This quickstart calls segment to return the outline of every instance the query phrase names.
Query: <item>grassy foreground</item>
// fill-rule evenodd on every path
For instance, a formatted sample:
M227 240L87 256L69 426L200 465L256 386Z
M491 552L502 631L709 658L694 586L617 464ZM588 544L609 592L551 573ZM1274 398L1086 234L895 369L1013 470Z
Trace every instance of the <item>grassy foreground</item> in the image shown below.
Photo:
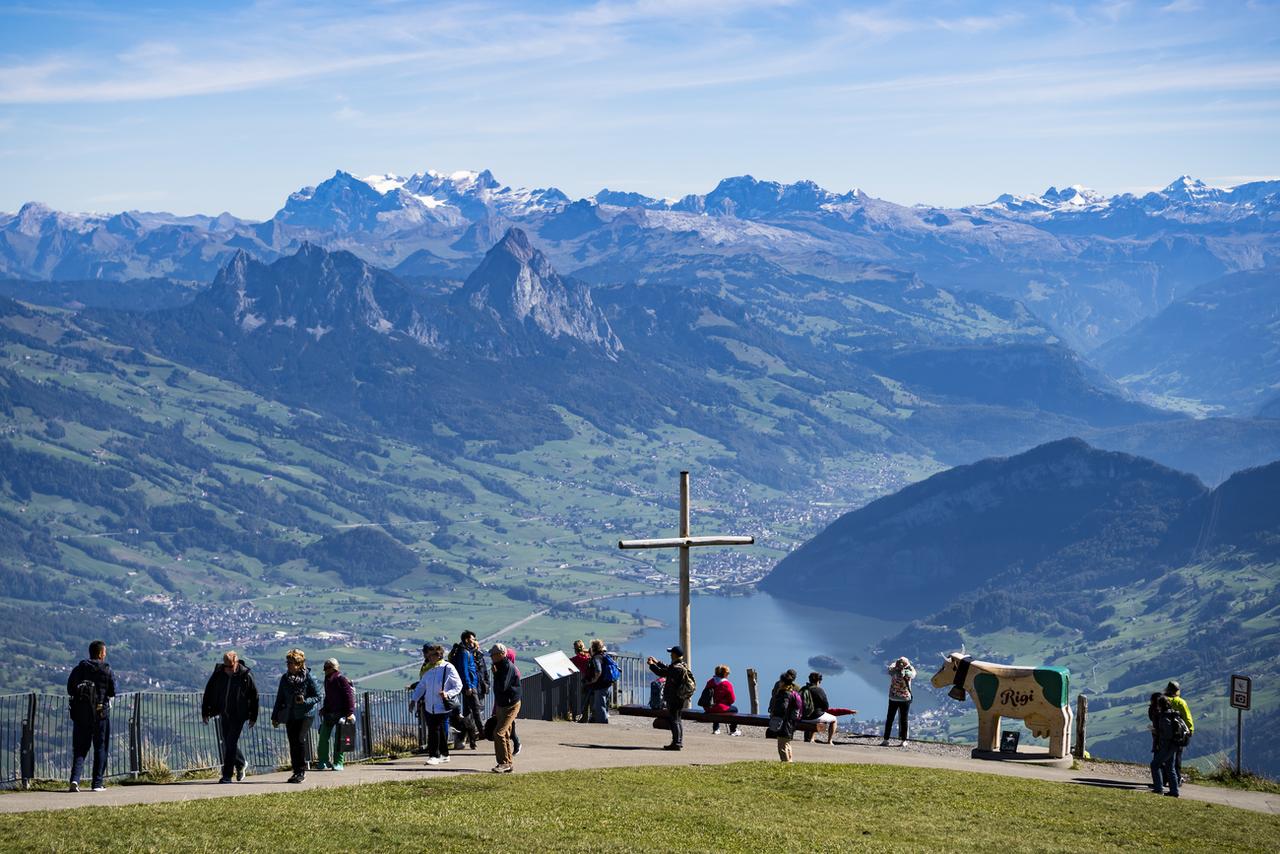
M357 851L715 851L719 852L887 850L1082 851L1167 850L1274 851L1280 844L1280 817L1148 794L940 770L853 765L742 763L690 768L637 768L556 772L509 776L479 775L425 782L395 783L155 805L0 816L0 849L19 851Z

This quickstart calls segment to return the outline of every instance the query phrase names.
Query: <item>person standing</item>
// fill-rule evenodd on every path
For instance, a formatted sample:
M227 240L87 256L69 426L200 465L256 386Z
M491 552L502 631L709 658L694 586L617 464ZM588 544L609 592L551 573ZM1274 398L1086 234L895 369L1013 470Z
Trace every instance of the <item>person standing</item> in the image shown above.
M305 652L295 648L286 653L286 671L280 677L271 718L273 727L285 726L290 750L291 766L293 774L286 782L299 784L305 779L308 763L307 735L314 722L317 706L320 702L320 685L305 664Z
M1153 757L1150 766L1152 777L1152 791L1158 794L1164 793L1164 786L1168 786L1168 796L1179 797L1180 782L1174 763L1180 744L1178 721L1182 720L1180 713L1173 708L1166 696L1157 695L1154 701L1155 712L1149 714L1153 719L1154 742Z
M574 655L570 659L571 663L577 668L578 673L571 677L571 715L578 723L584 723L588 720L586 679L591 660L591 656L583 640L579 639L573 642Z
M463 684L455 667L449 662L444 660L444 646L436 644L430 644L427 653L427 666L410 699L410 705L419 707L426 719L428 740L428 766L450 762L447 724L449 717L456 708Z
M235 651L228 651L223 655L221 664L213 671L206 684L202 701L202 720L206 725L211 718L220 718L223 752L223 761L219 783L224 784L243 780L247 763L239 747L239 741L246 724L251 728L255 725L259 712L259 694L249 667L240 661Z
M456 733L453 749L460 750L465 742L474 750L477 744L477 735L483 728L481 704L488 691L488 669L484 663L474 631L467 630L461 634L460 641L453 646L449 654L449 663L453 665L462 682L462 707L459 716L464 726Z
M489 650L493 669L494 715L495 720L494 733L496 764L492 771L496 773L511 773L513 769L513 755L510 735L520 708L522 696L520 680L515 666L508 658L508 651L504 644L496 643Z
M350 680L340 672L339 663L336 658L329 658L324 663L324 700L321 709L321 721L318 750L317 765L319 770L343 771L345 757L341 742L340 726L344 723L354 723L356 702L354 688ZM330 745L332 739L332 761L330 761Z
M73 758L68 791L78 792L85 761L91 747L93 751L91 778L93 792L104 791L110 736L110 714L111 700L116 696L116 684L113 672L106 660L107 647L104 641L96 640L89 645L87 658L82 660L72 669L67 681L70 715L73 726L72 740Z
M736 705L736 696L733 684L727 680L731 671L727 665L722 664L715 667L713 676L704 687L704 692L709 702L704 708L708 713L719 714L735 714L739 711ZM737 724L729 724L729 732L731 736L741 736ZM712 723L712 735L719 734L720 728L720 723Z
M810 673L808 677L808 683L799 691L802 703L802 719L815 722L818 733L825 728L828 734L827 744L832 744L837 726L837 718L828 711L830 707L829 699L821 685L823 677L821 673L815 671Z
M588 719L589 723L604 724L609 723L608 706L609 693L613 683L608 662L608 654L604 642L599 639L592 639L590 648L591 655L584 683L587 691Z
M790 669L782 673L774 688L768 709L770 718L766 735L776 738L779 757L782 762L789 763L793 761L791 744L800 715L802 703L795 681L796 673Z
M681 750L683 746L683 737L682 714L692 698L696 689L696 683L690 669L684 660L684 650L677 645L666 649L670 656L670 663L665 664L651 656L647 658L647 665L653 674L665 678L664 701L669 720L672 737L671 743L663 747L668 750Z
M1188 704L1180 695L1180 684L1176 681L1172 680L1166 685L1165 694L1171 708L1180 715L1186 725L1188 732L1184 741L1177 746L1174 759L1174 769L1180 784L1187 782L1182 772L1182 756L1194 733L1194 720Z
M912 697L911 683L917 673L906 656L895 659L888 669L890 679L888 709L881 746L888 746L894 716L898 715L899 746L908 746L908 715Z

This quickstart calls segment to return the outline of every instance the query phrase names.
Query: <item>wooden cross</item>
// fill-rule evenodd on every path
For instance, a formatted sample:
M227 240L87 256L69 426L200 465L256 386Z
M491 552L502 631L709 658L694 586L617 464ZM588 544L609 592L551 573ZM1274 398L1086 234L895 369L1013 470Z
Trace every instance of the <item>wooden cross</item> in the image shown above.
M754 545L754 536L718 536L690 537L689 471L681 471L680 476L680 516L679 537L668 539L622 540L618 544L620 549L678 548L680 568L680 602L679 643L685 654L685 662L691 662L692 658L690 627L690 548L698 546Z

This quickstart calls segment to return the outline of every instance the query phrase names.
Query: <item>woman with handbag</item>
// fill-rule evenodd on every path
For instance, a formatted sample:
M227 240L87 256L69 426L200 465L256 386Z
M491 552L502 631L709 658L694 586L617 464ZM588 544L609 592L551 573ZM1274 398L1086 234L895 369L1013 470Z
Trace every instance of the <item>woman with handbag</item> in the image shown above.
M432 644L427 647L425 668L410 700L410 706L420 708L426 719L428 738L428 765L438 765L449 761L447 723L451 714L460 708L459 696L462 690L462 681L455 667L446 660L443 645Z
M775 686L768 710L770 715L766 736L776 738L778 753L781 761L788 763L793 761L791 744L800 715L802 704L795 681L797 673L790 669L781 675Z

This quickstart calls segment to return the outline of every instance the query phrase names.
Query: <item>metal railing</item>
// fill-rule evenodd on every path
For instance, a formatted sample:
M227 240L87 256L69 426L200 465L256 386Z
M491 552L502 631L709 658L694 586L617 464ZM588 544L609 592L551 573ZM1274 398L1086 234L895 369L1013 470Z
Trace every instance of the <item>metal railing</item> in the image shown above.
M107 777L113 779L165 778L219 769L223 752L221 721L216 718L204 725L201 718L202 693L134 692L119 695L112 701ZM0 788L22 787L36 780L66 779L72 760L72 728L67 695L29 693L0 695ZM352 763L426 749L426 729L408 703L408 692L402 689L358 691L356 698L357 743L345 756ZM581 678L575 676L552 683L536 668L522 679L523 702L520 717L542 719L563 717L581 710ZM289 749L284 728L271 728L269 721L276 693L261 692L259 724L242 732L239 745L249 767L255 770L275 770L289 764ZM614 687L613 703L647 703L650 676L641 656L614 653L622 675ZM482 704L482 717L492 715L493 699L490 693ZM311 730L309 756L314 756L315 730Z

